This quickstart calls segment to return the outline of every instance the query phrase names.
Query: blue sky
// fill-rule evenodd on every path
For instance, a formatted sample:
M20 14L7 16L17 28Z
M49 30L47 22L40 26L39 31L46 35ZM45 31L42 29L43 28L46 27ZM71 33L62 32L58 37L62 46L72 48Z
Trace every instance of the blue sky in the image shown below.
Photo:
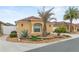
M37 11L43 7L37 6L0 6L0 21L7 22L15 24L15 21L25 18L29 16L38 16L38 15ZM57 19L57 21L63 21L63 16L68 7L64 6L58 6L54 8L52 12L56 15L54 17L58 18ZM79 21L73 21L73 23L79 22ZM46 7L47 9L52 7Z

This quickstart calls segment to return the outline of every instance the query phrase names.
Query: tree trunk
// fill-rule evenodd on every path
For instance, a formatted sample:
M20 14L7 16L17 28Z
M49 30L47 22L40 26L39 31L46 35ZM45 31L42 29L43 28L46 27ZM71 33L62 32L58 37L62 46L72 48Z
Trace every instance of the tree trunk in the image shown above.
M73 29L72 28L72 19L70 19L70 31L71 33Z
M57 36L60 36L60 33L57 33Z
M47 29L46 26L46 22L44 20L43 31L42 35L43 35L45 38Z

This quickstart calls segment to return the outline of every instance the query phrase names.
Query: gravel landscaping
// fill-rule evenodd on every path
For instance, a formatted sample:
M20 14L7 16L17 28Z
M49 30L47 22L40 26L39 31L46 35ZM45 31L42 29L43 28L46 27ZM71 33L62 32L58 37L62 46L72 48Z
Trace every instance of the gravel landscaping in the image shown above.
M77 34L73 34L71 35L70 33L71 37L71 38L64 39L57 41L46 43L38 44L34 43L36 44L28 43L24 43L20 42L22 43L18 42L12 42L14 41L10 42L12 41L6 41L8 37L8 35L3 35L5 36L0 37L0 46L1 44L0 48L0 52L20 52L27 51L38 48L42 47L53 44L56 44L60 42L71 40L75 38L79 37L79 35Z
M7 37L7 41L14 42L27 43L33 43L37 44L42 43L46 43L53 42L65 39L70 38L70 36L68 35L57 36L55 35L50 35L46 37L42 37L40 40L34 41L33 41L29 39L22 39L19 41L18 42L18 38L13 38ZM44 38L45 38L45 39L44 40Z

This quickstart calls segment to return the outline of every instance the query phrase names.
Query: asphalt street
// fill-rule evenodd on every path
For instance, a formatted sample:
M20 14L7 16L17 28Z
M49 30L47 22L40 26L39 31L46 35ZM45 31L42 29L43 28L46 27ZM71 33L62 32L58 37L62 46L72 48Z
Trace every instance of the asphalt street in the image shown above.
M75 39L70 40L58 43L49 45L47 46L42 47L35 49L27 51L28 52L79 52L79 38L75 38Z

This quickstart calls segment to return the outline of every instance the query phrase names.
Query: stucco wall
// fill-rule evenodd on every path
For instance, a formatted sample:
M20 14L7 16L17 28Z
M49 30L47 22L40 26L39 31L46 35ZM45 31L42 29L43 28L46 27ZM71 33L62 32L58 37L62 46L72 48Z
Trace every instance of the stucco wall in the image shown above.
M31 30L31 27L30 29L31 25L29 22L25 21L20 21L18 22L17 23L16 28L18 33L20 33L25 30L27 30L30 34ZM23 27L22 25L23 23Z
M2 25L1 28L2 26L2 30L3 34L9 34L13 31L16 31L16 26L8 26Z
M42 31L40 32L34 32L33 28L34 24L41 24L42 25L42 29L43 29L43 22L41 21L37 21L32 19L31 22L31 35L41 35L42 33Z
M38 23L42 24L42 29L43 31L43 27L44 23L43 25L43 21L40 20L40 21L33 19L29 22L27 21L18 21L17 24L16 29L17 27L17 32L19 33L24 30L28 30L29 34L32 35L41 35L42 33L42 31L40 32L34 32L33 29L33 25L37 23ZM46 24L47 28L47 32L52 32L53 30L53 25L52 25L49 23ZM23 24L23 27L20 25Z
M53 25L50 23L48 23L46 24L47 28L47 32L50 33L48 32L53 32Z

